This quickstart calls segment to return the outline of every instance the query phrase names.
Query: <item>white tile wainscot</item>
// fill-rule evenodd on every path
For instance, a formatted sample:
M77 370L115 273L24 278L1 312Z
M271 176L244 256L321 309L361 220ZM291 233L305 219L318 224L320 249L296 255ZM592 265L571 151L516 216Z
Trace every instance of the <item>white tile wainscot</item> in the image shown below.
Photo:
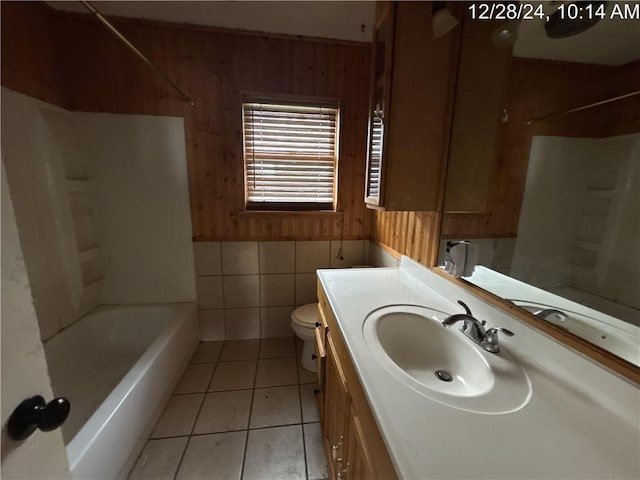
M197 241L193 243L197 293L200 321L201 337L202 341L234 340L293 336L290 324L290 316L295 307L317 301L316 286L316 270L320 268L346 268L368 262L368 240L284 241L245 241L223 242Z

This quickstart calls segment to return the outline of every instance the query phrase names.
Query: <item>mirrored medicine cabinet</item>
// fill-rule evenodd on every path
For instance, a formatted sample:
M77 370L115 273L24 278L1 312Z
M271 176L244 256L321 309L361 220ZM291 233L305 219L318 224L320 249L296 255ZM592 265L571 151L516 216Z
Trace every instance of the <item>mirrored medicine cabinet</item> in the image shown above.
M440 241L439 265L443 265L445 242L462 238L477 244L479 251L478 266L472 276L460 282L492 299L502 299L502 305L552 336L633 380L640 379L640 165L640 21L602 21L584 32L562 38L549 38L543 20L526 20L495 25L471 20L467 10L458 28L462 28L457 82ZM551 1L543 3L551 14ZM562 313L543 313L552 308Z

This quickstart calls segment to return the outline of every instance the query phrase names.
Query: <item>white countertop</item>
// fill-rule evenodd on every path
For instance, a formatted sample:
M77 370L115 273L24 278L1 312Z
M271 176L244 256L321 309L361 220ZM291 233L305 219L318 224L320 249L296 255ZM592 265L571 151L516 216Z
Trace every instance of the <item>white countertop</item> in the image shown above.
M595 364L404 256L400 268L319 270L318 276L336 316L348 350L399 477L404 479L481 478L529 479L610 478L640 479L640 389ZM487 326L503 326L515 332L515 337L501 339L502 348L519 361L532 383L531 400L520 410L506 414L479 414L452 408L432 400L411 389L379 364L363 337L363 323L368 314L376 308L392 304L418 304L453 313L463 313L457 302L460 298L468 304L476 318L487 320Z

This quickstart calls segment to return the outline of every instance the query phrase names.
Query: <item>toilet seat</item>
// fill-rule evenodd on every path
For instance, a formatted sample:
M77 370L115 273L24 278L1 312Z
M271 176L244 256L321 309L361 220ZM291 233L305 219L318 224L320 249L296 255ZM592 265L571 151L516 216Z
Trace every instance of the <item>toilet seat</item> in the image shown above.
M318 314L318 310L317 303L311 303L297 308L292 312L291 317L292 321L301 326L307 328L315 328L315 324L319 321Z

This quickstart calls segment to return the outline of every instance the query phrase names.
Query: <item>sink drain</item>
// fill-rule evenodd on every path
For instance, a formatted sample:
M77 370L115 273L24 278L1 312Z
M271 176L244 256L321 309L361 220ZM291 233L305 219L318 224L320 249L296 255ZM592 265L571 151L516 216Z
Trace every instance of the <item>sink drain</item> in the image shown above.
M439 380L446 382L451 382L453 379L452 375L448 372L444 370L437 370L435 373Z

